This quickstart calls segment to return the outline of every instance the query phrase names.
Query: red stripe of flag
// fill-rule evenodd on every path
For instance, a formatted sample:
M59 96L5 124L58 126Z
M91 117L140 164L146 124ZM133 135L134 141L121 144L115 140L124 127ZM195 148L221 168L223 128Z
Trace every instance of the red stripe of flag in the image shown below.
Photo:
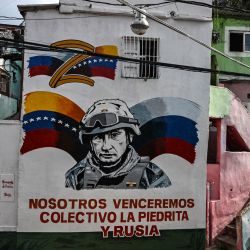
M86 147L84 148L80 143L78 139L74 138L71 133L69 133L62 131L57 131L53 129L39 129L37 130L30 131L25 134L24 142L20 150L20 154L24 154L30 151L41 148L48 147L54 147L60 149L61 149L67 152L77 161L81 159L85 156L87 152L87 148Z
M29 76L31 77L39 75L48 75L49 71L49 66L36 66L31 68L30 68L29 72Z
M149 156L151 160L152 159L164 153L177 155L185 159L189 162L193 164L195 160L196 154L195 149L193 145L177 138L161 138L155 140L139 149L138 152L141 156Z
M115 70L111 68L103 67L94 67L92 68L91 69L91 75L93 76L97 76L104 77L114 80L115 78Z

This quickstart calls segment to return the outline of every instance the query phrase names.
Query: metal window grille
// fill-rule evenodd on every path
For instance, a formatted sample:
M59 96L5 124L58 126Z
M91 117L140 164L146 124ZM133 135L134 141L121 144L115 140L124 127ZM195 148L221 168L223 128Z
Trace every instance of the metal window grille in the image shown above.
M7 76L0 75L0 93L8 96L9 92L8 94L9 90L9 82L8 78L5 77Z
M5 82L0 82L0 92L6 93L7 91L7 83Z
M159 61L159 38L136 37L130 36L122 36L122 42L123 56L125 57L137 59L144 61L148 61L155 62ZM159 79L159 71L158 66L152 64L144 63L122 62L122 71L121 73L122 77L129 78L155 79Z

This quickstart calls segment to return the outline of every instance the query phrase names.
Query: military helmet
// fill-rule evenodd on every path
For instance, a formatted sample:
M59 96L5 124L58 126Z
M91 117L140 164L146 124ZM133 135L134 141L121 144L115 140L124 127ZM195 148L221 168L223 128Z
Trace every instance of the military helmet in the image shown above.
M107 132L115 129L124 128L128 128L132 130L135 134L140 135L139 123L137 119L135 119L133 115L130 111L127 105L124 101L117 99L106 99L100 100L95 102L87 111L84 116L82 120L82 129L81 134L91 135L92 134L97 134Z

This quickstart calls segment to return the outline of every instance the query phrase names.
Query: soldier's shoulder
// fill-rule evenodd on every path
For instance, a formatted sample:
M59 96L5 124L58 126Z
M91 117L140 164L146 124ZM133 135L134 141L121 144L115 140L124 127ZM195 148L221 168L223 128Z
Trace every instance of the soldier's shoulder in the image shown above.
M167 174L158 166L154 163L150 162L149 161L145 170L147 175L147 177L151 187L168 187L172 185L171 181Z
M65 177L67 178L68 176L77 174L80 170L80 173L86 166L86 160L85 158L83 159L77 163L65 173Z

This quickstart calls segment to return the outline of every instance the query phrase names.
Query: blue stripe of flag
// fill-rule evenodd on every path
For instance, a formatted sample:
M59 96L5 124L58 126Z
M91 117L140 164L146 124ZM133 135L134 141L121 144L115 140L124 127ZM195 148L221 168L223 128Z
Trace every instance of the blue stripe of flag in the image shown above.
M85 61L86 62L87 62L86 66L89 65L87 66L91 68L94 67L106 67L114 69L116 69L117 59L109 59L102 57L92 57L85 59L82 63ZM95 59L98 62L94 62ZM91 63L87 63L90 61L91 61Z
M60 113L49 111L35 111L24 115L23 118L23 130L26 132L43 128L54 129L60 131L69 131L78 135L78 133L77 133L71 129L74 128L78 131L79 125L79 123L73 119ZM58 122L62 120L62 124ZM68 123L69 127L65 126ZM55 121L51 120L55 118Z
M40 66L49 66L47 67L54 65L52 66L60 65L64 62L63 61L57 58L49 56L33 56L35 57L30 57L29 62L28 68L30 68Z
M141 132L141 135L134 138L133 144L135 148L139 148L157 139L162 138L177 138L185 141L195 146L199 140L196 125L197 123L190 119L180 116L170 115L168 116L158 117L151 120L145 124L140 128Z

